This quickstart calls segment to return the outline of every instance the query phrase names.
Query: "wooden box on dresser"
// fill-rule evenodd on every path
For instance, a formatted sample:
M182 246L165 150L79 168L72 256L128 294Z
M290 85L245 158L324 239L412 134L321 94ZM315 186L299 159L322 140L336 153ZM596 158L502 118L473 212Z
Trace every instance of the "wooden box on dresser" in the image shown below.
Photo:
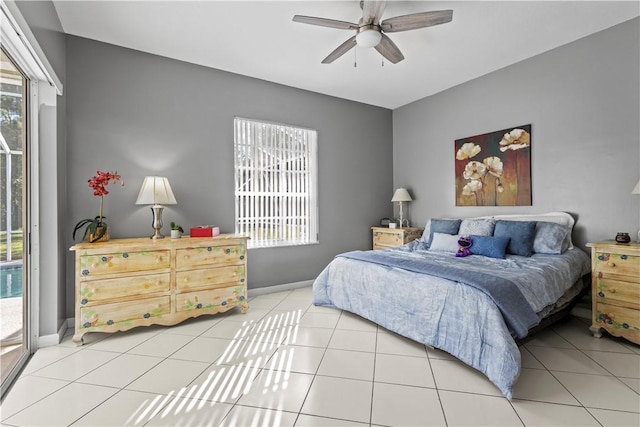
M373 250L383 249L401 246L421 237L423 229L409 227L399 228L377 227L372 227L373 241Z
M614 336L621 337L640 345L640 243L618 244L614 241L595 242L586 244L591 248L592 270L592 325L590 329L595 337L600 337L602 328Z
M82 345L84 333L92 332L117 332L139 326L160 325L174 325L191 317L222 312L240 306L243 313L248 309L247 298L247 237L225 234L210 238L151 239L147 238L113 239L106 242L77 244L70 248L75 254L75 331L73 341Z

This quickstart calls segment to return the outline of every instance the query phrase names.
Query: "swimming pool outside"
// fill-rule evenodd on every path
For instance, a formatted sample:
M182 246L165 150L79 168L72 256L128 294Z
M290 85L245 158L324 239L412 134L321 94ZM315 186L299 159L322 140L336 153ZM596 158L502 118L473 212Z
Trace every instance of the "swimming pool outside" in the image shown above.
M0 299L7 298L18 297L22 296L23 285L22 281L23 277L22 266L22 261L14 262L0 263Z

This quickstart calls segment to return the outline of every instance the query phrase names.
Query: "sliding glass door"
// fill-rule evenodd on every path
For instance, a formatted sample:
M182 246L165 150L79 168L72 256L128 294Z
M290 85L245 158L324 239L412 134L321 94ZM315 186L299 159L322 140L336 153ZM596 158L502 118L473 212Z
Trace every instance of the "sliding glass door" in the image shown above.
M28 227L26 220L29 207L27 162L28 110L28 81L14 61L4 50L0 48L0 218L0 360L3 395L11 380L15 377L30 354L28 299Z

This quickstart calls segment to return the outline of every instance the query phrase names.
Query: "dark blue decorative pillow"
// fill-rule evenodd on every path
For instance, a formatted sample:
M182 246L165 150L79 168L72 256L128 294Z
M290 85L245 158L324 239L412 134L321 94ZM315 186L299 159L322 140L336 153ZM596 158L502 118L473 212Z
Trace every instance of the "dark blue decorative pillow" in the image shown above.
M506 237L510 239L507 248L507 253L529 257L533 254L533 245L536 229L536 221L513 221L497 220L494 230L494 237Z
M506 255L506 249L510 239L506 237L484 236L472 235L470 237L472 241L472 246L470 249L472 254L477 255L487 256L487 257L504 259Z
M457 235L461 223L461 219L431 219L430 228L429 239L427 243L430 245L433 239L433 235L435 232L453 235Z

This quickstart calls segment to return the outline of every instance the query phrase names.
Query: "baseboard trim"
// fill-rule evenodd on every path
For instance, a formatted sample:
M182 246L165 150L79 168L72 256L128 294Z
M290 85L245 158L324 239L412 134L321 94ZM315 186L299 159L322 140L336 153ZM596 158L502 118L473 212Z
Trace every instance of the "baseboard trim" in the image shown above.
M290 290L293 290L305 287L309 287L313 285L313 280L309 280L305 281L295 282L285 284L256 288L252 289L248 289L248 295L250 298L262 295L279 292Z
M62 322L61 326L56 334L44 335L38 337L38 348L42 348L45 347L58 345L62 340L68 328L68 320L63 322Z

